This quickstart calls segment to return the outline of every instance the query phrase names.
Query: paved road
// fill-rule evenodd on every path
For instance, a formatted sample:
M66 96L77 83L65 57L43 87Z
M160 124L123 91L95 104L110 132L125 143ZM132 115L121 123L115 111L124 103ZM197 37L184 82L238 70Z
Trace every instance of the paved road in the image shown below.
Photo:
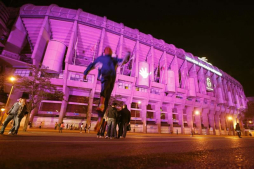
M63 133L58 133L52 130L31 130L25 133L21 131L18 136L10 136L6 135L0 136L0 169L11 169L16 168L32 169L43 168L47 169L56 168L92 168L154 168L239 168L254 168L254 138L248 137L238 138L234 136L195 136L193 137L180 135L158 134L128 134L126 139L97 139L94 133L82 133L67 131Z

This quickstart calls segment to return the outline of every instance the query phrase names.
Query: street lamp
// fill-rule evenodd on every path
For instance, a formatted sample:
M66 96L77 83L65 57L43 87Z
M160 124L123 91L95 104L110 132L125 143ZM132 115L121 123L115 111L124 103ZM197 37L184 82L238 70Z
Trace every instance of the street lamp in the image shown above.
M16 78L12 76L8 79L12 82L12 86L9 94L8 97L5 107L4 111L5 109L6 111L9 103L10 97L12 93L14 85L14 80L15 82ZM1 117L0 123L1 125L4 117L5 111L4 113ZM2 112L2 109L1 110Z
M195 110L193 114L193 124L195 120L195 115L199 115L200 113L199 110ZM194 128L194 131L192 132L192 137L195 132L195 129L196 127L195 126L196 126L196 122L195 122L195 126L192 127ZM194 133L193 132L194 132Z
M228 126L229 124L228 131L228 135L230 135L232 125L231 127L231 121L233 120L232 116L229 116L227 117L228 121Z
M200 113L197 109L195 112L195 115L199 115Z

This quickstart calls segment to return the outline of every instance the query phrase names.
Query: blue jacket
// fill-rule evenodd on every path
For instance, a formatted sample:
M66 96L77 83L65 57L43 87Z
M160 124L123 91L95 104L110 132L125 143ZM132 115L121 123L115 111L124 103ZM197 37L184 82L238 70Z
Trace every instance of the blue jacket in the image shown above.
M114 58L109 55L103 55L105 56L100 56L97 58L96 58L94 62L88 65L87 69L84 71L84 75L87 75L92 69L97 68L101 70L102 79L104 77L110 76L111 77L116 77L116 68L117 64L123 61L123 59L115 58Z

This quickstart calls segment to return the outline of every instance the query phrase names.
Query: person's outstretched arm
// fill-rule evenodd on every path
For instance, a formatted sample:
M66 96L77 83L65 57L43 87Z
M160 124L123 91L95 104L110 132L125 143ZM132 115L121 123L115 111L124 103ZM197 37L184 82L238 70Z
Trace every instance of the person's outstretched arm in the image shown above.
M97 62L97 58L95 61L88 65L88 66L84 72L84 75L83 80L86 80L86 77L89 72L93 69L94 69L95 66Z
M123 66L122 65L127 63L129 61L130 57L130 52L128 51L124 58L115 58L116 65L117 63L119 66Z

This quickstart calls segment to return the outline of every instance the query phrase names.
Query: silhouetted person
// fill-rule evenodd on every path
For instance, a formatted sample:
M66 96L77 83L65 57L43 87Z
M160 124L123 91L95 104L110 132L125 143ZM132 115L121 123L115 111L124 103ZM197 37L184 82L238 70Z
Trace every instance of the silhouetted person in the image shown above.
M121 117L123 125L123 132L122 137L125 138L127 133L127 127L130 123L130 120L131 116L130 112L127 108L127 105L125 104L124 103L123 108L121 111Z
M236 129L235 129L239 138L241 138L241 132L239 123L236 124Z

